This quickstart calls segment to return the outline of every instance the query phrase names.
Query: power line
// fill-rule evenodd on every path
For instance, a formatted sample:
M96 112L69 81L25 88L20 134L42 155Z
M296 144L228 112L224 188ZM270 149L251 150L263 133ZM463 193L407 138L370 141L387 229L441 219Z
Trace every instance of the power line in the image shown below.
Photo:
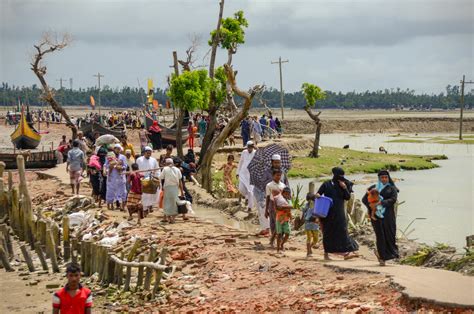
M278 61L272 61L271 64L279 64L280 83L280 94L281 92L280 99L281 107L282 121L284 118L284 96L283 89L282 70L282 63L287 63L290 61L288 60L281 60L281 56L280 56Z

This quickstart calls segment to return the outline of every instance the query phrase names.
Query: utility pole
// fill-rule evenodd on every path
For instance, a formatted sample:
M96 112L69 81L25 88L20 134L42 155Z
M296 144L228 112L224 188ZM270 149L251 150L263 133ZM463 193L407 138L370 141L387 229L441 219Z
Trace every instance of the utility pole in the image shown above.
M70 90L74 89L73 88L73 78L70 78L69 80Z
M66 81L66 79L61 78L59 79L55 80L60 82L60 89L63 89L63 81Z
M101 90L100 79L105 76L103 75L101 75L99 71L97 75L93 75L93 76L98 78L98 91L99 89L98 97L98 101L99 117L101 114Z
M281 60L281 56L280 56L278 61L272 61L271 64L279 64L280 83L280 93L281 91L280 99L281 107L282 121L284 118L284 94L283 90L282 71L282 63L287 63L290 61L288 60Z
M463 75L463 79L459 82L461 82L461 89L460 108L460 123L459 136L459 140L460 140L464 139L462 137L463 119L464 101L464 92L465 84L474 84L474 81L470 81L466 82L465 79L465 75Z

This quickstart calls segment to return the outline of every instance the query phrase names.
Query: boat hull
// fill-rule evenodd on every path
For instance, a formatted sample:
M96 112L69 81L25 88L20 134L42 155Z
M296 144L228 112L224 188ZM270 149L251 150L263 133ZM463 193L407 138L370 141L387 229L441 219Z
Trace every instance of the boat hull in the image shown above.
M110 134L118 138L119 138L126 133L122 130L116 130L107 128L95 122L84 122L80 129L88 139L94 140L94 132L98 132L100 136L103 135Z

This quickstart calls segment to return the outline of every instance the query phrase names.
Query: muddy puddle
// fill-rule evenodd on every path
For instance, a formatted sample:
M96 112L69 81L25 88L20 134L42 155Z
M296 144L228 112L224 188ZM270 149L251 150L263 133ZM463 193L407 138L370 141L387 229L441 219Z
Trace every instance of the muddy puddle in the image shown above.
M465 244L465 237L474 233L474 186L473 182L474 166L473 145L461 144L413 143L386 143L394 138L387 135L373 134L375 135L363 134L354 135L346 134L330 134L321 136L321 145L339 147L349 144L351 149L374 152L378 150L378 146L383 146L391 153L428 155L433 154L445 154L450 159L446 160L434 161L441 166L435 169L418 171L404 171L392 172L392 176L400 181L396 183L400 190L399 200L406 202L399 208L398 230L410 233L409 238L430 244L437 242L447 243L461 249ZM356 182L355 189L356 197L360 199L368 186L377 179L376 175L361 174L347 176ZM293 190L298 183L303 186L302 198L306 193L311 179L290 180ZM453 134L419 134L418 137L453 136ZM401 135L401 138L415 137L415 134ZM405 229L415 218L416 220L408 230ZM316 189L321 184L317 182Z
M239 221L234 218L228 216L219 210L215 208L205 207L200 206L194 208L195 215L199 218L209 220L215 223L226 225L238 229L247 231L251 233L255 233L259 231L259 227L253 224L248 221Z

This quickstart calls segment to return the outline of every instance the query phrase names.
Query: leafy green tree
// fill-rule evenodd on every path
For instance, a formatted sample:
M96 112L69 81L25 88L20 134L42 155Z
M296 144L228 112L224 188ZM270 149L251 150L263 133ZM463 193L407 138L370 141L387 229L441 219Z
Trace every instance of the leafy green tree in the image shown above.
M318 156L319 150L319 146L321 127L321 122L319 116L322 112L314 113L312 112L312 108L316 106L316 103L326 97L325 93L319 86L308 83L303 83L301 88L306 102L304 110L308 113L309 117L313 120L316 125L316 130L315 139L314 143L313 148L309 156L315 158L320 157Z

